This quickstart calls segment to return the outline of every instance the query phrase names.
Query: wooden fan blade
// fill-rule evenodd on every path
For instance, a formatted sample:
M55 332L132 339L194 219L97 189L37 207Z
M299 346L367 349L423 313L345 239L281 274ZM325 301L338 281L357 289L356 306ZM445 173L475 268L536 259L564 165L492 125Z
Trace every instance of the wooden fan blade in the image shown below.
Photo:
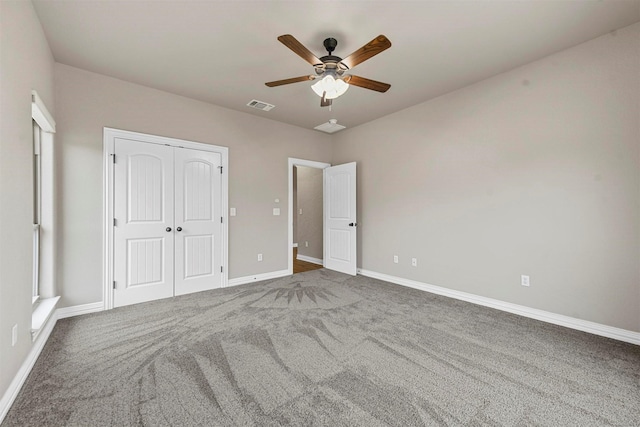
M286 34L278 37L278 40L295 53L310 64L315 65L322 64L322 61L318 58L296 39L290 34Z
M265 83L266 86L270 87L274 87L278 86L283 85L300 82L314 80L315 78L314 76L310 75L307 75L303 76L276 81L274 81Z
M391 47L391 42L384 35L380 35L341 61L345 65L349 68L352 68L370 58Z
M376 91L384 93L392 86L386 83L381 82L365 78L353 75L349 75L342 78L348 84Z

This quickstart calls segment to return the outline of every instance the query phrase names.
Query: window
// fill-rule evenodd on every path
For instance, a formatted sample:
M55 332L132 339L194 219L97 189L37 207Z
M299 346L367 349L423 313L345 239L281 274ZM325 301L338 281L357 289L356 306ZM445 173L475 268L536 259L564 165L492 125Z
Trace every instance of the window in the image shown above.
M40 259L41 255L40 240L42 205L42 189L41 150L41 137L42 129L35 120L32 120L33 134L33 207L33 272L32 295L32 303L36 304L40 295Z
M54 215L54 158L53 147L55 128L55 122L51 116L36 92L32 91L33 164L33 267L32 294L33 309L32 314L32 337L34 341L51 316L59 299L55 294L55 238Z

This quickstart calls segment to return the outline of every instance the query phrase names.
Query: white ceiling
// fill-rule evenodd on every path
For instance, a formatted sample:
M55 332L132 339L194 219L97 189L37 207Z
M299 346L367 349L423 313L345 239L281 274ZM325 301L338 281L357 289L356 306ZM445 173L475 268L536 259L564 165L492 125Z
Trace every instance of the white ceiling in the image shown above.
M634 23L640 21L640 0L555 1L551 0L485 1L212 1L81 1L34 0L34 4L56 60L61 63L237 110L310 129L332 117L348 127L353 127L438 96ZM338 46L334 54L344 58L380 34L387 35L393 47L353 68L353 74L392 84L391 89L383 94L355 87L336 100L331 112L319 106L321 99L310 90L311 81L268 89L263 83L313 73L312 67L278 41L277 36L290 33L318 56L326 55L322 43L327 36L337 38ZM267 113L245 106L253 98L275 104L276 108Z

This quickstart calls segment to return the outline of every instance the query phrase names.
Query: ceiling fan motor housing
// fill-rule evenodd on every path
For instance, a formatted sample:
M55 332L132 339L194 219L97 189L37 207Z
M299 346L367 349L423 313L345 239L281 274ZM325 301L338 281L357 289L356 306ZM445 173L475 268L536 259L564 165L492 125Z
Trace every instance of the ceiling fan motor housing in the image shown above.
M322 66L316 67L316 72L319 76L322 73L327 70L334 70L339 75L343 75L341 74L349 68L346 65L342 64L342 58L331 54L335 49L338 43L335 38L328 38L324 40L323 44L328 53L329 54L319 58L322 62Z

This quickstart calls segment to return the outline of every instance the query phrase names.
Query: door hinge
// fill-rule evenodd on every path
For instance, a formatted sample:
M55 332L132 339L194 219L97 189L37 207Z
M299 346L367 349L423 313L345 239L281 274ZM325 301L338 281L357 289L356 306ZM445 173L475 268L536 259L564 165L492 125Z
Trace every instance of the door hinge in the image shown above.
M113 289L116 289L116 281L113 281Z
M114 227L117 226L117 222L116 218L113 218L113 225Z
M221 223L223 223L223 217L221 217Z
M116 154L112 154L112 158L114 165L116 162Z
M223 172L223 166L218 166L218 167L220 170L221 175Z
M223 270L223 266L220 267L220 271L222 274Z

